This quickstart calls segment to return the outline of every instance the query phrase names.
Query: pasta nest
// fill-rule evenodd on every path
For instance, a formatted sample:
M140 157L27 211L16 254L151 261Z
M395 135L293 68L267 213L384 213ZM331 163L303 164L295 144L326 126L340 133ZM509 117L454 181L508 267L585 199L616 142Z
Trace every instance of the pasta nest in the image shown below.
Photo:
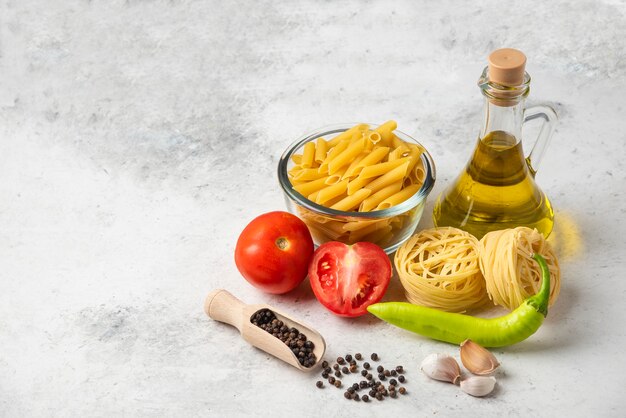
M478 240L472 235L454 227L442 227L424 230L413 236L398 248L394 260L400 280L406 292L407 299L412 303L451 312L463 312L483 305L486 301L485 281L480 269L478 245Z
M541 285L541 271L539 266L532 256L536 252L545 258L550 271L551 288L549 302L550 306L557 300L560 290L560 268L556 257L551 247L542 234L535 229L531 229L527 227L519 227L512 229L489 232L479 242L480 266L486 282L486 288L489 298L496 304L512 310L520 306L525 299L537 293Z

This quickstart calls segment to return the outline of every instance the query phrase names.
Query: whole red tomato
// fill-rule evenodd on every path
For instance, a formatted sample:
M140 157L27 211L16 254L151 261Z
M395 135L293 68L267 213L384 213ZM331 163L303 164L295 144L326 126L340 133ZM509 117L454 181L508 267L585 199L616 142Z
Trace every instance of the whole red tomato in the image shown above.
M389 284L392 273L392 268L388 257L382 249L373 243L365 242L359 242L351 246L338 242L329 242L320 246L315 252L309 267L309 279L314 293L318 300L328 309L337 315L351 317L359 316L368 313L366 307L381 300Z
M298 286L307 275L307 268L314 249L310 232L304 222L292 214L285 212L276 211L261 215L249 223L242 232L237 241L235 252L235 262L237 267L246 280L256 287L268 293L279 294L288 292Z

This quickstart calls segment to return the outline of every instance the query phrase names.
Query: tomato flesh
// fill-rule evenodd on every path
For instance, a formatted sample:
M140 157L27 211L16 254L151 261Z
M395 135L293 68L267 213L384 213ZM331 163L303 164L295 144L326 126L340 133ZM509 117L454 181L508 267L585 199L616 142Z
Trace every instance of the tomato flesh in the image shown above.
M366 307L381 300L389 284L392 273L391 263L388 257L382 249L374 244L366 242L360 242L350 246L337 242L330 242L322 245L315 251L309 269L309 279L314 293L318 300L328 309L337 315L351 317L358 316L368 313Z
M275 294L281 294L292 290L300 284L306 276L309 262L313 253L313 243L309 230L302 220L289 213L278 211L264 214L256 218L246 226L239 237L235 250L235 263L240 272L248 282L263 291Z

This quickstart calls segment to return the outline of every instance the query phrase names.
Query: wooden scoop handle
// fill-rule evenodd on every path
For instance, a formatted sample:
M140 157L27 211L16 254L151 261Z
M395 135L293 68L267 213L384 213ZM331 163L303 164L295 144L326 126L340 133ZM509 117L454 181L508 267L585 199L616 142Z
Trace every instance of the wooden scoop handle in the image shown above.
M217 289L210 293L206 298L204 308L206 314L212 319L232 325L239 329L241 331L243 316L243 311L246 306L243 302L238 299L229 292L223 289Z

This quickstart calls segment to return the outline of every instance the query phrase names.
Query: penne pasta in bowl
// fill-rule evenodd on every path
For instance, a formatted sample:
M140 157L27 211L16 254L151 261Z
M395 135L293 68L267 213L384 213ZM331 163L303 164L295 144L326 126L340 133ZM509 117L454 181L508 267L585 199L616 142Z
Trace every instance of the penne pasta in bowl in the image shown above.
M361 241L374 242L390 254L412 235L421 217L426 200L435 183L435 168L432 158L422 145L408 135L396 130L396 122L388 121L380 125L362 124L342 124L321 129L297 139L282 155L278 167L278 176L289 211L300 217L308 225L316 246L332 240L351 244Z

